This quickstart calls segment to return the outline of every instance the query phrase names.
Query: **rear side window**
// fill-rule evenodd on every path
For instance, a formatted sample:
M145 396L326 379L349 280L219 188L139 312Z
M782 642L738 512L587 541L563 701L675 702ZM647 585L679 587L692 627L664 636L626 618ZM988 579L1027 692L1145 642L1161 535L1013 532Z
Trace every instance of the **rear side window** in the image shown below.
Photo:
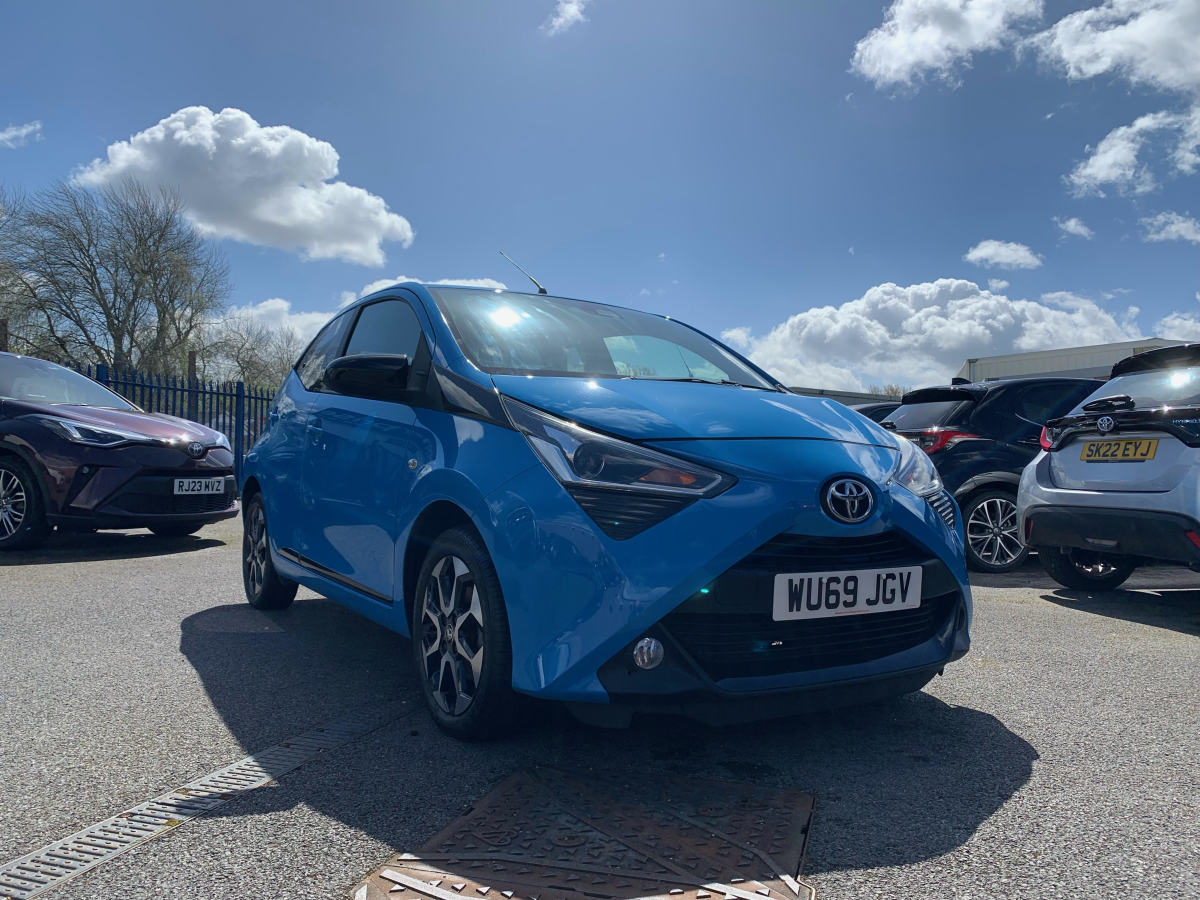
M400 300L383 300L362 308L344 355L375 354L400 354L407 355L411 363L415 358L422 332L418 319L409 304Z
M899 431L919 430L932 427L959 424L968 417L974 402L969 400L963 401L943 401L907 404L902 405L889 414L884 421Z
M343 313L323 328L296 364L296 372L306 390L319 391L326 366L334 359L341 355L341 351L352 316Z

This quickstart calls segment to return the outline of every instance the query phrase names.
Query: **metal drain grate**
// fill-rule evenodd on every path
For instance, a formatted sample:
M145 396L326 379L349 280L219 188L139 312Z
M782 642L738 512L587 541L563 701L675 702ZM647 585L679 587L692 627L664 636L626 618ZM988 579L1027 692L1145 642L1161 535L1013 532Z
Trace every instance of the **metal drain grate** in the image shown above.
M395 703L383 711L379 709L342 718L215 771L170 792L150 800L16 860L0 865L0 900L28 900L136 846L267 783L330 750L377 729L403 712Z
M799 879L813 808L813 796L799 791L695 778L606 778L593 772L572 774L546 767L513 774L417 851L394 856L357 886L355 900L626 900L649 897L664 900L811 900L814 891Z

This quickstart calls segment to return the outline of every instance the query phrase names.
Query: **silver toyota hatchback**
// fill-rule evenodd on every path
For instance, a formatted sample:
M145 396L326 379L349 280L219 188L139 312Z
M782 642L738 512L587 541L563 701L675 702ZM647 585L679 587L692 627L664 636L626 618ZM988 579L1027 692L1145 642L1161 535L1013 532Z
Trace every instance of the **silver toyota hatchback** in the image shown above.
M1078 589L1112 589L1123 583L1138 566L1152 560L1181 564L1200 570L1200 343L1151 350L1122 360L1113 367L1112 377L1065 416L1048 422L1041 435L1042 452L1023 470L1018 497L1019 529L1026 544L1036 549L1047 572L1063 586Z

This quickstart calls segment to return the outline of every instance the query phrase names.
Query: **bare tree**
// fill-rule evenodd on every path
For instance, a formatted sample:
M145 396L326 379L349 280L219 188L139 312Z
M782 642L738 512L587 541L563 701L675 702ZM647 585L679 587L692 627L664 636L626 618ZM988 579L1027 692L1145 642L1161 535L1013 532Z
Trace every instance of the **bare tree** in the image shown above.
M280 385L304 348L299 335L290 327L273 328L248 313L226 315L212 327L204 361L205 370L223 379L236 380L262 387L275 387Z
M131 180L96 192L65 182L30 198L0 197L0 301L24 350L64 361L92 361L118 368L138 368L170 374L184 370L187 353L202 341L206 325L219 315L228 293L227 267L218 251L207 243L186 219L181 198L167 190L152 191Z
M889 383L884 385L872 385L868 388L868 392L882 397L898 399L911 389L906 386L893 383Z

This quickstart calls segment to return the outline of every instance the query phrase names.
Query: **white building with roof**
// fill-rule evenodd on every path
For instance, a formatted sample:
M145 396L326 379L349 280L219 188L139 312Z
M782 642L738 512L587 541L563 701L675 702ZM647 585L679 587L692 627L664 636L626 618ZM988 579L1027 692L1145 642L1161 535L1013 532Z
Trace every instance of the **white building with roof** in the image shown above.
M989 381L998 379L1038 375L1054 375L1080 377L1107 378L1113 365L1117 362L1131 355L1156 348L1180 344L1185 342L1154 337L1131 341L966 359L956 376L970 381Z

